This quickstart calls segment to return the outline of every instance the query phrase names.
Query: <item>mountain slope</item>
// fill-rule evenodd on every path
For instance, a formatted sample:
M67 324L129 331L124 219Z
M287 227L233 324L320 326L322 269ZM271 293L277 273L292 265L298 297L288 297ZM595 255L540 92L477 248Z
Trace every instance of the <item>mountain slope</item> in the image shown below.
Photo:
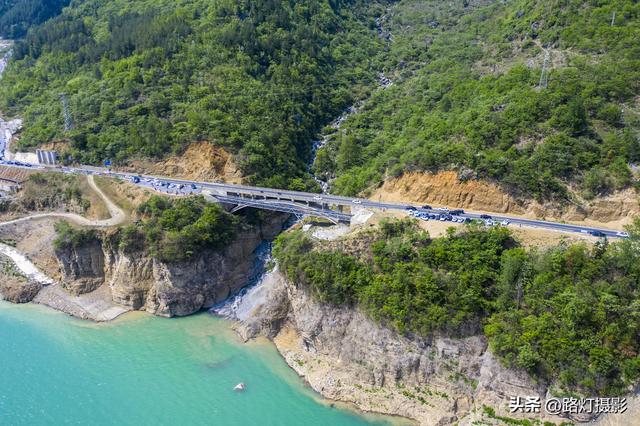
M61 12L62 8L68 4L70 0L5 0L0 3L0 35L5 38L13 39L23 37L31 26L37 25L55 16Z
M394 41L385 60L388 67L395 69L396 83L389 89L378 93L356 114L347 121L320 155L315 170L327 179L337 178L333 184L334 192L353 194L375 187L382 180L410 171L457 170L463 178L475 177L496 180L523 198L566 198L573 189L583 196L589 198L636 184L630 168L640 161L640 107L638 101L640 83L640 4L630 0L620 0L606 3L572 0L541 1L519 0L507 2L432 2L402 1L387 16ZM548 51L546 72L541 72Z
M16 60L7 71L0 90L3 111L24 115L25 127L20 143L24 148L52 141L63 141L69 145L64 157L71 161L98 164L109 158L115 164L124 164L130 159L144 157L159 158L169 153L179 153L191 142L207 140L233 151L248 181L279 187L310 188L314 185L306 172L312 138L319 128L355 99L367 92L367 85L374 80L374 65L369 60L382 46L369 19L367 2L355 0L331 0L244 2L191 0L175 1L90 0L74 3L59 16L32 30L15 48Z

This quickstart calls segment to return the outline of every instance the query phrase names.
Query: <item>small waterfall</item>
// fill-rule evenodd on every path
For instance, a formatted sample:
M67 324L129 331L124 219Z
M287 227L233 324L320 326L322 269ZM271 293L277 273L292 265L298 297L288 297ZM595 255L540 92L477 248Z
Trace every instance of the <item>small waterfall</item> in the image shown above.
M338 117L330 123L329 127L335 131L331 133L323 135L323 137L313 142L311 153L311 159L307 167L308 172L320 186L323 193L327 193L329 189L329 183L321 179L313 173L313 165L315 162L319 149L323 148L329 141L332 135L339 130L343 123L352 115L358 112L359 108L365 103L361 101L356 104L349 107Z
M266 266L272 258L272 243L269 241L263 241L255 251L256 257L247 281L247 285L231 296L224 301L211 308L209 312L228 319L237 320L242 320L261 299L260 289L266 274L267 270Z
M12 50L8 50L2 57L0 60L0 75L3 73L12 55Z
M1 254L9 258L22 273L29 279L44 285L50 285L55 283L54 280L48 277L43 273L25 256L12 247L3 243L0 243L0 254Z

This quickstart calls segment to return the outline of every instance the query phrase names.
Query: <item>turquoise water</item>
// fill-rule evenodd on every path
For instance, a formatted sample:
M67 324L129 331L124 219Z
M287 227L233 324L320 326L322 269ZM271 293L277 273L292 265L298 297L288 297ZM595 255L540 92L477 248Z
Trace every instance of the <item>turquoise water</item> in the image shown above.
M110 324L97 324L81 321L36 305L17 306L0 301L0 424L21 425L55 424L108 425L193 425L345 425L386 424L382 418L361 416L351 411L335 408L319 400L286 365L272 345L265 342L243 344L234 335L226 321L204 314L178 319L163 319L140 314L131 314ZM245 392L233 392L233 386L242 381L248 386Z

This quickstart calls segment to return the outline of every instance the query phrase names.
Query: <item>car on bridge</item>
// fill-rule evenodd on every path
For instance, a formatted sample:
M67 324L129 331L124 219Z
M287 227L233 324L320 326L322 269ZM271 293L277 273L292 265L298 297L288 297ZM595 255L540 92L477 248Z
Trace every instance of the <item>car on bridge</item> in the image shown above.
M449 212L449 214L454 215L458 215L463 214L465 213L463 209L454 209Z
M601 238L604 237L606 237L606 235L604 232L597 230L591 230L589 233L590 235Z
M631 235L628 232L620 231L616 233L616 236L623 238L627 238Z
M431 210L433 209L432 206L428 205L423 205L421 208L425 210Z
M492 219L492 216L491 216L487 214L481 214L480 217L482 219L489 220L487 219Z

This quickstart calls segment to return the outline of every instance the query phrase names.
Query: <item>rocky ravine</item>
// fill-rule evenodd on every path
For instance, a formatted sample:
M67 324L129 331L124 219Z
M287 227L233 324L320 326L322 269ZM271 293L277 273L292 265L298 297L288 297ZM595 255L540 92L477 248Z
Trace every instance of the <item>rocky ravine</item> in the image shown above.
M548 390L543 386L535 384L525 372L505 368L488 349L486 338L482 336L454 339L444 337L424 338L408 338L375 323L355 309L334 307L317 303L305 290L286 280L279 272L274 271L266 277L263 285L268 286L268 295L235 330L246 340L261 335L271 338L289 365L309 383L312 388L327 398L352 403L363 410L408 417L422 425L475 424L502 424L494 418L488 416L482 406L494 408L496 416L521 419L521 415L509 413L508 406L510 396L540 396L543 402ZM557 423L572 421L541 413L526 418Z
M255 259L255 250L263 240L273 238L281 231L285 216L274 216L270 221L240 233L233 242L221 251L203 251L187 262L165 263L143 253L128 254L111 244L108 233L103 234L102 242L92 242L78 247L55 251L63 275L62 286L67 292L76 295L89 293L107 285L113 302L131 310L145 310L156 315L169 317L189 315L222 301L235 291L244 286Z

